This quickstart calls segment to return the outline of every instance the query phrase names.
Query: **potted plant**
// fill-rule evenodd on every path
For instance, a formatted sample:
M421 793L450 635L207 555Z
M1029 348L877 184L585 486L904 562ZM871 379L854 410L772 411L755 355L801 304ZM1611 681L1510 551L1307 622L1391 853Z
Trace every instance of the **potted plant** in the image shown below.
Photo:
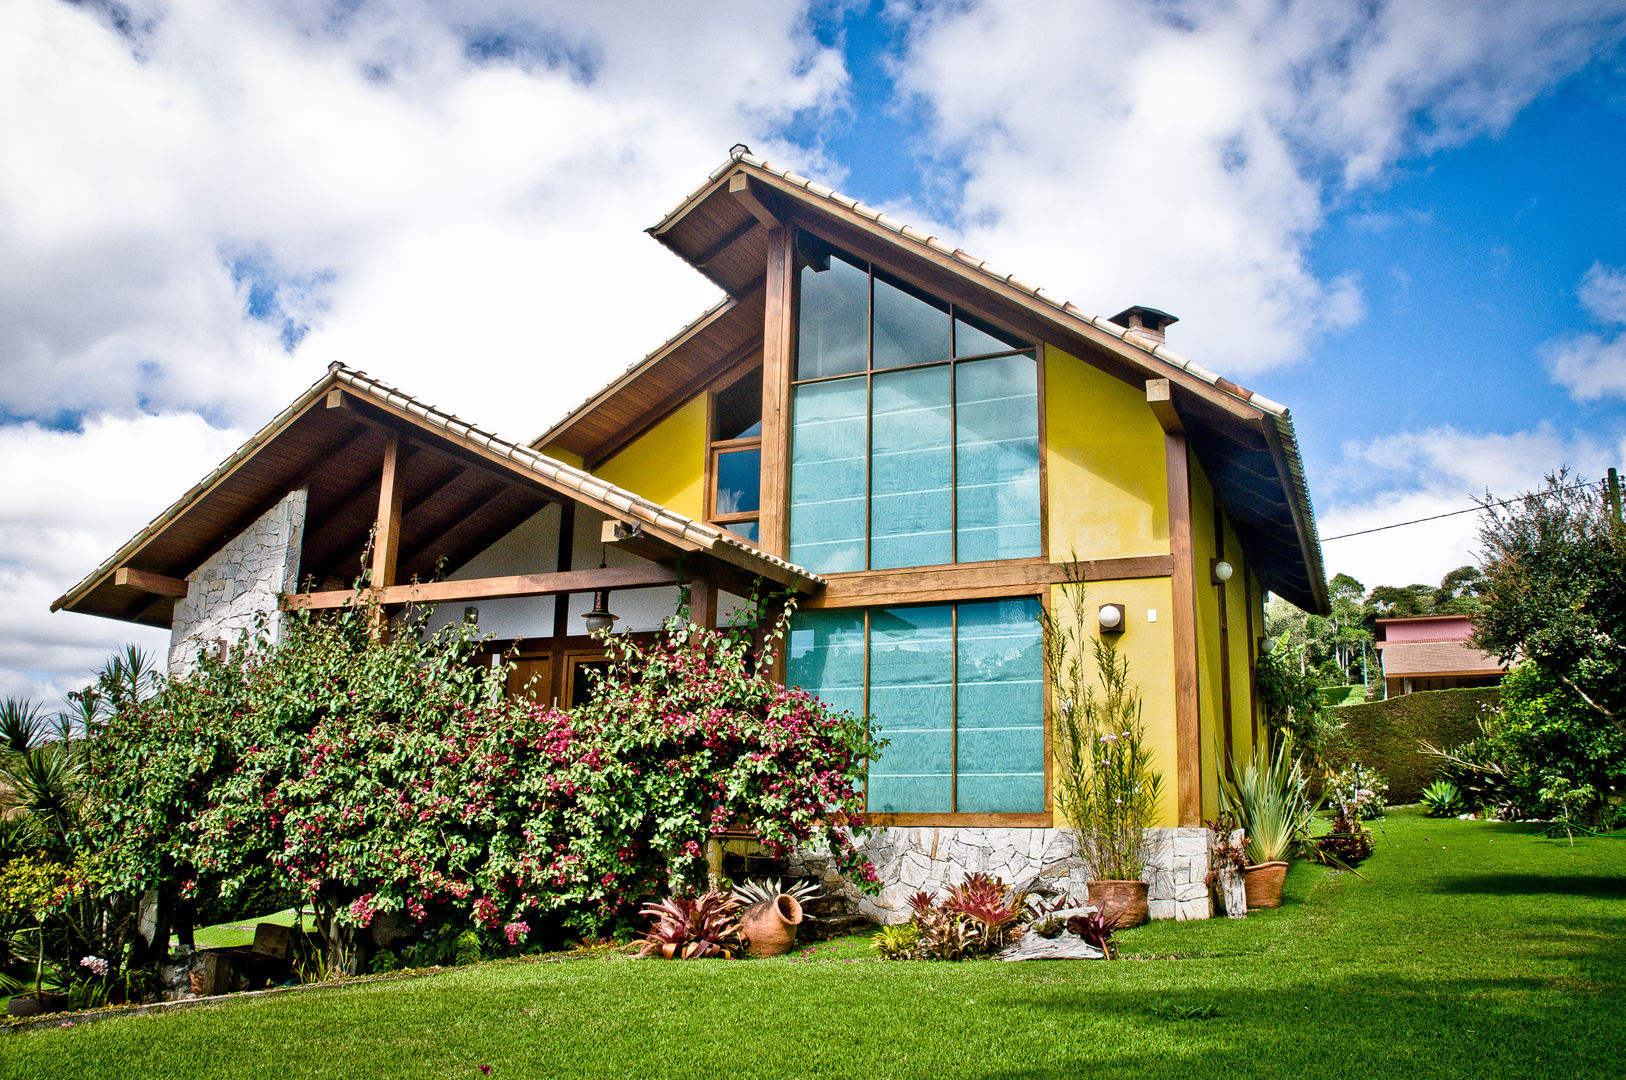
M764 881L749 881L733 889L732 898L740 907L740 929L747 942L747 953L761 957L782 955L794 946L799 926L803 920L803 903L817 896L818 886L809 880L795 883L785 890L777 878Z
M1146 741L1139 687L1130 680L1128 659L1120 656L1110 635L1090 635L1081 583L1076 590L1069 620L1041 613L1046 663L1055 692L1052 747L1056 757L1055 796L1058 809L1072 827L1096 877L1088 883L1089 901L1119 929L1147 922L1146 829L1153 824L1162 786L1162 774L1153 769ZM1095 673L1094 683L1088 678L1083 658L1087 639Z
M1240 769L1234 764L1218 779L1221 808L1236 817L1247 837L1246 855L1249 862L1243 871L1247 908L1252 909L1279 907L1289 854L1308 836L1316 806L1307 791L1308 780L1297 758L1289 758L1285 742L1273 756L1261 745Z

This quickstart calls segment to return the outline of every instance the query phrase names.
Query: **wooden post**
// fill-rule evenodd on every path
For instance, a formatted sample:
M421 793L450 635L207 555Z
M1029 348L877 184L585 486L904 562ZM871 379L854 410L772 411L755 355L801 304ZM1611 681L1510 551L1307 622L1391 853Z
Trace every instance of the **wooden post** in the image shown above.
M795 229L782 226L769 232L765 293L761 487L759 537L762 550L781 557L788 557L788 484L791 444L791 387L794 341Z
M705 580L693 580L689 583L690 593L690 621L706 629L717 629L718 599L716 586L712 582Z
M1186 440L1168 380L1149 380L1146 385L1148 403L1164 430L1170 543L1175 706L1177 823L1184 828L1201 825L1201 786L1196 595L1188 453Z
M1244 918L1247 913L1246 888L1243 874L1227 859L1222 861L1217 871L1219 884L1221 888L1221 899L1227 918ZM1242 829L1232 831L1228 838L1229 843L1234 847L1240 845L1245 835Z
M404 486L399 477L400 451L400 433L392 429L387 432L382 463L378 509L373 540L372 561L369 574L369 585L376 590L394 584L399 547ZM380 602L373 613L373 633L379 637L387 632L387 616Z
M1230 642L1228 623L1228 582L1214 582L1217 589L1219 634L1221 647L1220 679L1221 685L1224 763L1220 766L1228 776L1234 753ZM1214 508L1214 518L1216 559L1224 560L1226 556L1224 537L1224 517L1216 496Z

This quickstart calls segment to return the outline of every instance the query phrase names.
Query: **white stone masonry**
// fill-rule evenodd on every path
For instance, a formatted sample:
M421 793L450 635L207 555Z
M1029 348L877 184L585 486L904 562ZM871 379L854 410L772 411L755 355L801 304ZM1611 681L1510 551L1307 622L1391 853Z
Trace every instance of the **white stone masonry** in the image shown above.
M301 488L290 493L189 575L189 594L175 604L169 657L169 673L180 677L195 666L199 651L215 648L223 641L232 646L244 635L264 631L270 642L279 639L285 616L278 610L279 595L297 589L303 529L306 515L307 489Z
M906 898L919 890L939 895L977 871L997 876L1006 883L1083 901L1092 873L1070 829L1040 828L886 827L858 840L857 846L869 857L884 887L875 897L860 893L830 868L828 858L818 852L797 852L791 856L789 871L821 878L827 888L844 896L849 908L882 923L906 922L910 916ZM1148 905L1152 919L1207 919L1212 913L1206 877L1209 866L1209 834L1206 828L1161 828L1148 830L1148 864L1142 879L1149 882Z

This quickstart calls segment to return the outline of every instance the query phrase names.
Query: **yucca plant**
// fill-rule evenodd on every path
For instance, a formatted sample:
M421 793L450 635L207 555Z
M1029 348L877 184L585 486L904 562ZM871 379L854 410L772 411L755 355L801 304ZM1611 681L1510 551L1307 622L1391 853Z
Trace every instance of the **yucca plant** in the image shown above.
M37 744L45 735L46 723L41 706L30 700L16 697L6 697L0 704L0 748L15 753L22 753Z
M748 880L732 889L732 897L743 909L760 903L771 902L780 895L789 895L800 904L805 904L817 897L820 891L817 883L807 879L795 880L787 887L777 878Z
M1285 860L1307 838L1317 806L1308 793L1308 779L1297 758L1290 758L1284 743L1273 756L1261 744L1246 764L1239 768L1233 763L1228 775L1220 776L1219 791L1222 809L1234 815L1247 835L1247 857L1252 864Z
M651 917L653 922L638 955L656 955L671 959L731 958L743 949L744 945L737 916L738 906L734 898L719 892L709 892L697 898L672 897L642 909L641 914Z

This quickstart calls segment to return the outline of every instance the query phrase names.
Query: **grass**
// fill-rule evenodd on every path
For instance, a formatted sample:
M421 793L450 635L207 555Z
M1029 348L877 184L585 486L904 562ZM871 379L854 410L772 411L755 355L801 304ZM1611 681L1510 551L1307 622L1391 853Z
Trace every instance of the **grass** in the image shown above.
M197 928L194 933L194 942L197 948L222 948L252 945L256 924L266 922L289 926L294 925L296 914L292 908L240 923L229 923ZM305 930L314 930L316 926L314 915L308 911L304 913L303 924ZM172 946L176 943L172 935Z
M1005 1080L1088 1074L1093 1077L1579 1077L1617 1075L1626 1036L1626 837L1545 840L1530 826L1428 819L1403 811L1380 823L1377 854L1361 868L1367 879L1295 863L1283 909L1239 920L1156 924L1121 934L1124 958L1116 962L888 964L872 960L861 938L771 961L674 963L601 956L487 964L426 977L301 993L0 1038L0 1073L19 1076L348 1078L437 1077L545 1077L975 1077Z

